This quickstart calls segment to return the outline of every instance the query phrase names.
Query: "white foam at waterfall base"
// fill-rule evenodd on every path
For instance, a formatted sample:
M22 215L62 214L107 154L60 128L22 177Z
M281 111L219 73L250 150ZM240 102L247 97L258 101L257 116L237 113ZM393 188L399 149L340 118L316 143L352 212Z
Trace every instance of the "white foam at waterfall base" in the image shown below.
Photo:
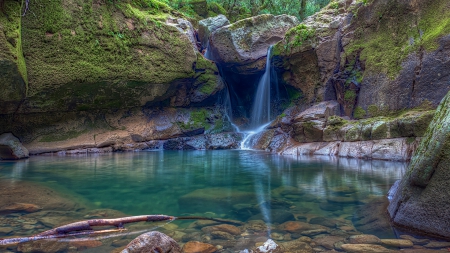
M253 146L253 144L251 141L253 136L260 133L261 132L269 125L270 125L271 122L267 122L269 123L264 124L253 130L243 131L244 135L245 136L240 145L240 149L245 150L251 150Z

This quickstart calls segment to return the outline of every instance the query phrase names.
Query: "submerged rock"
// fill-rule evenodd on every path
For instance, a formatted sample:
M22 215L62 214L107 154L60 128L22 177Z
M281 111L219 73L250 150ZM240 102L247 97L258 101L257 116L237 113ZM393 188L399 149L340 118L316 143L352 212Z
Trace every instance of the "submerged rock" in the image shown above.
M380 244L383 242L377 236L368 234L362 234L360 235L353 235L346 239L346 242L352 244Z
M394 223L394 224L411 229L422 231L428 233L450 238L450 204L448 194L450 190L450 91L441 102L432 121L429 126L427 131L413 157L407 173L401 181L394 193L391 201L388 207L388 211Z
M199 189L182 196L178 199L178 203L181 211L182 210L185 212L194 212L201 211L205 210L205 206L209 206L210 209L218 210L222 209L225 210L229 210L234 205L240 203L247 203L255 201L255 197L254 193L248 192L244 192L227 188L215 187L217 188L211 188Z
M217 250L215 246L212 245L207 243L203 243L198 241L189 241L184 245L182 250L183 250L184 253L211 253L216 251Z
M9 205L1 207L0 208L0 214L17 213L17 212L32 213L42 210L42 208L34 204L24 203L14 203Z
M341 246L343 250L349 253L362 253L360 252L369 253L393 253L398 251L391 250L379 245L371 244L343 244Z
M69 243L68 242L64 242L53 240L37 240L39 241L35 241L23 243L19 244L17 250L22 253L31 253L40 252L53 253L64 252L68 249L69 245Z
M381 243L385 246L391 247L408 248L413 247L413 245L414 245L412 241L403 239L381 239Z
M170 253L168 252L175 253L181 253L181 249L177 243L177 242L168 236L160 232L156 231L145 233L141 235L129 243L126 247L121 253L145 253L149 252Z
M4 160L13 159L18 159L27 158L29 157L29 153L27 149L21 144L20 140L11 133L5 133L1 135L0 136L0 159L6 159Z

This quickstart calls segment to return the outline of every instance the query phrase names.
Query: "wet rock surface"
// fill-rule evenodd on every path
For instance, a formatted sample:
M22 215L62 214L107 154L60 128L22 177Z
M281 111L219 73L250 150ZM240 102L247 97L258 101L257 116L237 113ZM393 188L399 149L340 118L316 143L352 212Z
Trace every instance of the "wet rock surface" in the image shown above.
M168 236L160 232L156 231L145 233L141 235L129 243L126 247L121 253L142 253L149 252L170 253L168 252L177 253L181 253L181 249L177 242Z
M13 160L27 158L29 157L29 151L25 148L17 137L16 137L11 133L5 133L0 135L0 161L1 159L8 160Z
M203 48L207 48L209 45L209 39L211 34L218 29L222 27L230 24L230 23L226 16L225 16L221 14L214 17L212 17L205 19L199 21L199 26L198 33L199 39Z
M252 74L263 70L268 47L281 40L282 40L287 30L298 24L298 20L294 17L285 15L275 16L269 14L265 14L238 21L230 25L219 28L211 35L210 42L210 47L215 61L222 65L231 67L238 73Z
M326 101L314 105L306 109L295 107L286 109L284 113L270 124L267 129L250 137L247 142L254 148L278 153L284 155L319 155L382 160L405 161L410 159L434 114L434 110L426 110L408 111L395 117L376 117L358 120L349 120L345 117L341 117L340 106L336 101Z
M435 234L450 238L450 220L447 218L450 213L448 198L444 192L448 192L450 188L450 170L448 170L450 159L450 93L448 93L442 101L437 110L435 115L426 132L410 164L408 171L397 187L392 189L391 200L388 211L394 223L408 228Z

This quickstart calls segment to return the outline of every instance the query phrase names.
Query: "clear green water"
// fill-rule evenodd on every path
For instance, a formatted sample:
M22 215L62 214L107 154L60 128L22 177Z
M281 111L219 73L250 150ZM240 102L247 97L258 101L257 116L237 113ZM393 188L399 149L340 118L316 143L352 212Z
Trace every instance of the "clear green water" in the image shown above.
M199 215L234 219L244 221L258 217L268 223L274 223L274 213L282 209L301 219L319 216L351 220L354 210L373 198L385 195L393 183L402 177L407 163L380 161L368 161L320 156L312 157L289 157L254 151L232 150L222 151L167 151L120 153L79 156L40 156L17 162L0 162L0 180L36 182L60 191L82 197L94 208L114 209L129 215L154 214L163 214L176 216L185 215Z

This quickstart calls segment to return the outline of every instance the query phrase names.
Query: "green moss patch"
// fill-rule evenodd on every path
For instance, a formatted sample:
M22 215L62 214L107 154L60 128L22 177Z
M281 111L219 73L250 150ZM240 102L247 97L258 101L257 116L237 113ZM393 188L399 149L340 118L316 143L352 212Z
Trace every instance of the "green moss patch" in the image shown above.
M391 1L387 4L377 4L373 1L373 6L365 6L361 8L357 14L357 18L354 22L358 27L355 31L355 37L352 43L345 49L348 56L359 52L361 60L365 61L367 70L374 72L382 72L392 79L396 77L401 69L401 65L407 55L422 48L429 50L435 50L438 46L438 38L450 33L450 18L448 14L448 2L444 0L433 1L429 0L421 2L421 12L416 15L410 12L408 4L398 1ZM372 14L361 13L362 18L359 18L359 12L367 12L367 8L373 8ZM371 20L365 25L365 15L372 15Z
M111 3L77 0L69 2L45 0L32 6L34 15L29 14L23 18L23 48L29 71L30 94L34 99L39 94L48 93L47 97L61 100L61 93L65 94L71 90L83 100L90 96L90 106L97 107L96 104L116 106L139 99L138 88L126 93L127 84L138 80L140 84L148 89L153 89L152 84L169 84L178 79L194 77L194 72L192 66L196 59L190 43L177 29L162 22L172 11L167 5L157 1L119 1ZM101 97L108 97L112 93L121 93L122 102L106 100ZM87 110L87 105L82 105L78 110Z
M10 61L15 63L19 72L22 77L23 81L27 84L27 71L22 49L22 35L21 31L22 27L21 19L22 11L22 6L20 2L12 1L5 1L5 14L0 11L0 61Z

